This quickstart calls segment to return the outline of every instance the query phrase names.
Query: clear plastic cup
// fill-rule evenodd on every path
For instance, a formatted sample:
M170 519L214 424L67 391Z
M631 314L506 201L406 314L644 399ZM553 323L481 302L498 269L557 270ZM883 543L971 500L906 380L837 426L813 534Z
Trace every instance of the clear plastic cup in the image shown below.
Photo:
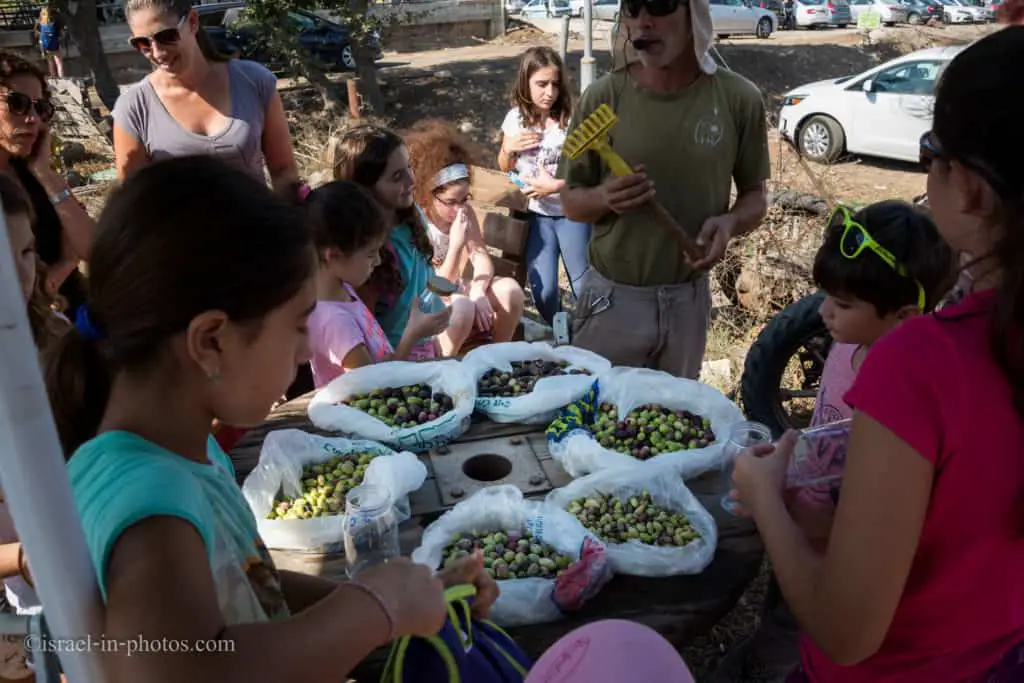
M429 277L425 286L418 296L420 310L425 313L430 314L437 313L445 308L443 297L450 296L458 291L458 286L445 278L435 274Z
M733 425L729 432L728 438L723 447L722 469L731 486L731 479L736 457L744 449L762 444L772 444L772 436L770 428L763 424L751 421L744 421ZM737 502L727 493L721 500L722 507L731 514L737 514Z
M400 555L398 523L393 510L393 504L389 492L381 487L370 485L362 485L350 490L346 497L346 508L344 524L344 548L348 577L353 577L369 568Z
M800 488L820 489L824 492L839 485L842 479L852 423L850 418L803 430L795 445L787 476L787 488L793 489Z

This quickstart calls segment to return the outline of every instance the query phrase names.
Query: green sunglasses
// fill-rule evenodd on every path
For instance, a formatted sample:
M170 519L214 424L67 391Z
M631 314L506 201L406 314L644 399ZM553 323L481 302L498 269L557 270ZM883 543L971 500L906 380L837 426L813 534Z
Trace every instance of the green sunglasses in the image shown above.
M865 227L854 220L852 212L846 207L838 204L829 217L829 225L836 225L836 216L842 216L842 223L845 227L840 240L840 252L844 257L852 260L858 258L866 248L871 250L900 276L910 279L905 267L897 261L893 254L874 239ZM924 288L917 279L913 279L918 291L917 308L923 312L926 305L926 298Z

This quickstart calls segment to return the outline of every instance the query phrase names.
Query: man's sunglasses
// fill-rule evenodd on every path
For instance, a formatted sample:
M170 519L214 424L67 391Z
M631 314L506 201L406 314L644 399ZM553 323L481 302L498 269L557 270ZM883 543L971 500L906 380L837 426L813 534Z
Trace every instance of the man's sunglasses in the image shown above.
M23 116L28 115L33 108L34 108L37 115L42 122L49 122L53 117L55 113L55 107L48 99L38 99L34 100L27 95L16 91L9 91L4 97L8 110L15 115Z
M164 29L150 36L134 36L129 39L130 45L139 52L147 52L151 50L155 42L163 46L176 44L181 38L181 28L188 18L187 14L181 18L176 27Z
M688 5L689 0L622 0L622 12L627 18L634 19L639 17L641 10L646 9L648 14L653 17L663 17L673 14L679 7Z
M898 274L905 278L911 279L903 264L896 259L893 254L874 239L863 225L855 221L849 209L842 205L838 205L833 211L829 219L829 226L838 227L840 224L846 226L840 239L840 252L847 259L856 259L867 249L873 252ZM924 288L918 280L913 279L918 291L917 308L923 312L926 305L926 298Z

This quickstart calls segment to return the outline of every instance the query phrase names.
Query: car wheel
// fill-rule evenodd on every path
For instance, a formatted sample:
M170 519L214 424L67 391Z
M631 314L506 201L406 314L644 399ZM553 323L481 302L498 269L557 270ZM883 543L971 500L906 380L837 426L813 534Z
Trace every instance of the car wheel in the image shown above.
M802 155L818 163L831 163L837 160L842 153L845 146L845 134L839 123L833 118L823 115L814 115L801 127L797 136L799 149Z
M907 22L912 25L917 25L921 23L921 18L919 14L915 13L908 14Z
M772 23L770 19L764 16L758 23L756 29L756 34L758 38L765 39L769 38L772 32Z
M357 63L353 53L353 49L351 45L346 45L341 52L341 63L344 68L348 70L355 70L357 67Z
M847 28L848 25L846 24L840 24L839 23L838 28L843 29Z

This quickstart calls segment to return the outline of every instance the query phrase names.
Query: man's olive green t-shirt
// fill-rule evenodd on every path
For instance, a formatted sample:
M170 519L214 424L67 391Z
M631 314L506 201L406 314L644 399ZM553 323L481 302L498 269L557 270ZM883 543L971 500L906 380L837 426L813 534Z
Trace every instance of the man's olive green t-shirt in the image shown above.
M718 69L714 75L702 74L694 83L675 93L663 94L643 89L622 69L598 79L585 91L572 117L570 133L603 102L618 114L618 121L608 134L609 145L632 167L642 163L655 188L656 198L686 231L696 238L706 218L729 212L732 181L741 189L753 187L770 176L765 108L759 88L733 71ZM621 215L610 212L594 225L589 250L590 265L611 281L634 286L654 286L687 282L698 274L688 265L676 239L668 229L657 223L648 206ZM569 188L599 186L611 172L596 151L587 151L573 161L563 154L558 173Z

